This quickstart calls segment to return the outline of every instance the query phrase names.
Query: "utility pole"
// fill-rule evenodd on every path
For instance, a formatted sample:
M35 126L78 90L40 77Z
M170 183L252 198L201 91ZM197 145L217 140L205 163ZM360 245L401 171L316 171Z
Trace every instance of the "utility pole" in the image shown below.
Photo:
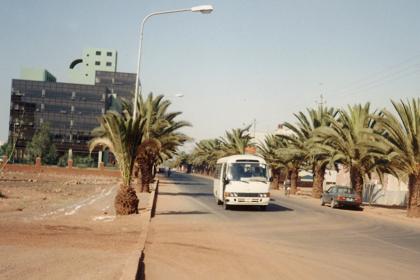
M327 102L326 101L324 98L323 94L320 95L320 99L319 101L315 101L315 102L321 109L322 110L324 106L324 104L325 106Z
M256 120L254 117L253 122L253 134L255 140L256 134Z

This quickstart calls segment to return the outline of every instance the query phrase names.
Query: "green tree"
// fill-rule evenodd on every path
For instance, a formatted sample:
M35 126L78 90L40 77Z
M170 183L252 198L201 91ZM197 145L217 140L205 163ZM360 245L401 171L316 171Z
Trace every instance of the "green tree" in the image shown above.
M277 135L268 135L264 140L264 142L258 145L258 153L265 159L267 163L271 168L273 180L272 185L274 189L279 189L279 186L282 174L286 168L284 164L279 158L276 153L276 150L282 147L282 139Z
M363 105L358 105L348 106L347 111L343 110L339 111L338 119L330 118L330 126L324 126L317 128L314 132L314 136L313 141L319 149L326 151L330 154L330 164L342 164L350 173L350 178L352 186L361 197L365 178L378 169L379 165L386 157L386 148L384 144L375 140L375 126L376 122L372 116L376 114L370 111L370 103Z
M393 106L397 114L397 117L387 110L383 110L383 116L377 118L378 122L378 127L383 130L383 140L387 142L390 147L389 158L389 168L396 174L408 175L408 185L409 191L407 209L407 215L410 217L420 217L420 98L414 98L410 101L405 102L401 100L399 103L392 101Z
M221 138L222 148L225 157L226 156L238 154L246 154L246 148L251 147L256 147L252 142L252 138L249 133L249 128L250 130L251 124L245 128L241 129L242 128L233 129L230 131L226 131L226 136Z
M50 129L48 124L44 122L36 132L33 137L31 141L26 148L26 151L31 161L35 161L36 157L41 157L42 162L46 164L56 164L57 160L57 154L55 145L52 140L52 137L50 133Z
M89 147L90 151L99 146L101 149L108 148L114 155L121 173L122 182L115 199L115 207L117 215L125 215L138 213L138 205L139 201L137 197L136 193L131 184L133 171L135 160L139 152L139 148L143 140L143 130L145 122L144 119L138 118L133 119L131 115L128 111L124 110L121 114L113 111L109 111L100 118L100 126L93 131L95 138L91 140Z
M276 149L275 154L279 161L286 169L291 186L291 193L295 194L297 190L297 187L299 172L307 164L308 156L308 151L306 145L305 138L301 132L296 129L299 133L298 134L284 135L277 135L280 139L280 146ZM291 125L288 127L292 127Z
M215 171L216 165L218 159L224 156L224 152L222 150L222 142L218 139L206 139L201 141L197 143L191 155L191 160L195 170L202 173L211 174Z
M313 131L319 127L330 126L332 117L334 119L338 113L336 109L320 106L316 109L307 109L307 114L300 112L294 116L299 120L296 126L286 123L285 126L292 130L297 135L302 139L304 145L307 149L308 153L308 162L312 167L312 171L314 175L312 191L312 196L316 198L320 198L322 192L325 173L331 157L330 149L323 148L312 141Z
M11 153L11 145L8 143L4 143L4 144L0 146L0 156L7 155L5 156L9 155L10 151Z
M188 122L175 119L183 112L168 112L171 103L169 100L165 100L163 95L159 95L155 97L150 93L145 100L140 96L137 106L138 118L143 119L145 123L143 129L144 141L139 148L139 152L136 161L136 174L140 175L141 179L141 191L149 191L149 185L152 181L155 174L156 166L160 163L171 158L176 154L178 147L184 144L190 138L178 131L184 127L191 126ZM129 112L131 112L131 104L125 102L122 107Z

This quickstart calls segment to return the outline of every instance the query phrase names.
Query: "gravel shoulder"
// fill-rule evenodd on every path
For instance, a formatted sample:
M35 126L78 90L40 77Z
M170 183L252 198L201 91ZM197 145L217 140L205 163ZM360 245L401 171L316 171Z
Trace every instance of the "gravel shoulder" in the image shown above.
M143 226L142 215L135 215L127 217L116 217L113 208L113 201L118 184L118 179L94 176L81 176L77 177L60 175L12 173L3 173L0 179L0 191L6 198L0 198L0 278L5 279L118 279L122 274L126 260L134 251L138 251L137 242ZM149 195L140 195L140 207L145 206Z

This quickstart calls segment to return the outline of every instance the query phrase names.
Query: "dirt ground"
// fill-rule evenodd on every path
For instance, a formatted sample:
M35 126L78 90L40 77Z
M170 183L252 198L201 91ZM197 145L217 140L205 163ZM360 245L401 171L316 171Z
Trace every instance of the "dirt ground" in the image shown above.
M121 274L128 256L135 250L142 226L139 214L127 217L115 217L113 202L118 185L118 179L110 177L15 173L7 172L0 175L0 279L118 279ZM140 208L146 205L146 196L140 196Z

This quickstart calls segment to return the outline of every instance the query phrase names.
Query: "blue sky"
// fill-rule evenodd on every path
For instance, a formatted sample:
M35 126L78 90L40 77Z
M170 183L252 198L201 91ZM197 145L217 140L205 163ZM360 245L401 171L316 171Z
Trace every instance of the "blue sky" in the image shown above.
M184 118L194 125L185 131L196 140L221 136L225 130L250 124L255 117L258 131L272 131L280 122L293 121L293 113L315 106L321 92L330 106L342 107L350 104L370 101L375 108L390 107L390 99L420 97L420 1L388 1L384 0L336 1L329 0L297 1L230 1L224 0L174 1L50 0L39 1L3 0L0 12L0 93L0 140L6 140L8 129L11 78L19 78L20 68L25 66L46 68L61 81L66 81L68 64L74 59L80 57L83 48L90 47L114 48L118 51L118 71L135 72L140 21L150 12L187 7L203 4L212 4L216 10L208 15L189 13L159 16L151 19L145 27L142 72L143 92L169 95L184 94L183 98L172 97L174 110L182 110Z

